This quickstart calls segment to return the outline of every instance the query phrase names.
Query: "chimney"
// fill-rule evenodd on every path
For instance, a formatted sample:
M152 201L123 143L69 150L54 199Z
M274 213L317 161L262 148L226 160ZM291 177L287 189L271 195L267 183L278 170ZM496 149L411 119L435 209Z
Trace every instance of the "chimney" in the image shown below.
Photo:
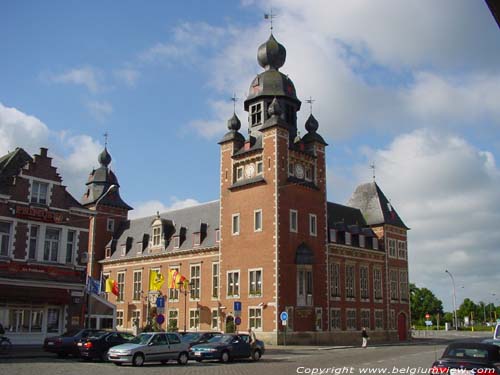
M41 157L45 157L46 159L47 155L48 149L44 147L41 147L40 150L40 155Z

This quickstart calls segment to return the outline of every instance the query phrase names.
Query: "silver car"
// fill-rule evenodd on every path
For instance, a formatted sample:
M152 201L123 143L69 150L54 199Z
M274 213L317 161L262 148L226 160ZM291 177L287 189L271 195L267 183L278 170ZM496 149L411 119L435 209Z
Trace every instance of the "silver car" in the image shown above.
M130 363L135 366L142 366L144 362L157 361L165 363L171 360L176 360L179 364L183 365L187 364L188 360L189 344L182 342L180 336L176 333L151 332L149 333L142 333L128 343L116 346L109 349L108 355L108 359L117 365L121 365L124 363Z

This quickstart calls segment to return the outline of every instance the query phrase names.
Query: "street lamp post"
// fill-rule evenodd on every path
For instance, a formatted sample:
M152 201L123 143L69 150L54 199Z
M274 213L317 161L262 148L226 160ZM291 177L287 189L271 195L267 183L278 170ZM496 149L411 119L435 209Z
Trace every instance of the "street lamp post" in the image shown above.
M184 333L186 333L187 313L187 294L190 293L191 291L189 290L189 292L188 291L183 281L181 281L176 284L179 286L179 290L182 286L183 290L184 296L184 330L183 328ZM191 281L188 285L190 290L190 288L194 285L193 284Z
M456 288L454 278L452 274L447 270L444 271L450 276L453 286L453 300L454 316L455 326L455 330L458 330L458 323L456 307Z
M110 193L117 189L117 185L113 184L112 183L102 196L96 201L94 208L96 213L93 219L92 231L91 250L88 257L89 265L88 272L88 276L92 277L93 266L95 254L95 234L96 228L97 212L97 208L102 199L106 197ZM91 302L90 295L87 296L88 300L87 323L87 328L91 328L90 325L91 318L90 317L90 312Z

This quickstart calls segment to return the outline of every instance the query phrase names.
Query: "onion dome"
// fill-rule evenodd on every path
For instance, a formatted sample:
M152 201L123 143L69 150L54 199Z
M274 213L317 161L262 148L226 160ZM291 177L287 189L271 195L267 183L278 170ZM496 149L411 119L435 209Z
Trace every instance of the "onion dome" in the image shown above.
M305 127L308 132L316 132L319 127L319 123L318 122L312 114L310 114L305 124Z
M235 113L234 113L232 117L227 121L227 127L229 130L238 131L241 127L241 123L239 119Z
M98 157L98 161L101 165L102 166L106 167L110 164L112 160L111 156L108 152L106 146L105 149L100 153Z
M319 129L319 124L318 122L312 114L311 113L306 122L305 127L308 133L301 139L305 143L310 143L315 142L320 143L326 146L327 144L324 140L322 136L317 133L318 127Z
M260 66L267 70L273 69L277 70L284 65L286 58L286 50L284 46L277 42L273 35L271 34L268 40L259 47L258 50L257 59Z

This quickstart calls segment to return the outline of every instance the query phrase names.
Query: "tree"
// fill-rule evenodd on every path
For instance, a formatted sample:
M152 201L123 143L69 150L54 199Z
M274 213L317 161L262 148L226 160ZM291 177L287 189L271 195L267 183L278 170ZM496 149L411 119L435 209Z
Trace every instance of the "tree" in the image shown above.
M443 314L443 310L442 301L437 298L429 289L425 288L418 288L415 284L411 283L410 284L411 312L413 324L423 324L426 314L430 314L432 316L432 320L436 320L436 314Z
M479 313L480 309L479 306L474 303L471 299L467 298L465 298L463 302L460 306L457 312L457 316L461 319L464 319L465 317L469 317L473 316L474 320L476 320L482 315Z

